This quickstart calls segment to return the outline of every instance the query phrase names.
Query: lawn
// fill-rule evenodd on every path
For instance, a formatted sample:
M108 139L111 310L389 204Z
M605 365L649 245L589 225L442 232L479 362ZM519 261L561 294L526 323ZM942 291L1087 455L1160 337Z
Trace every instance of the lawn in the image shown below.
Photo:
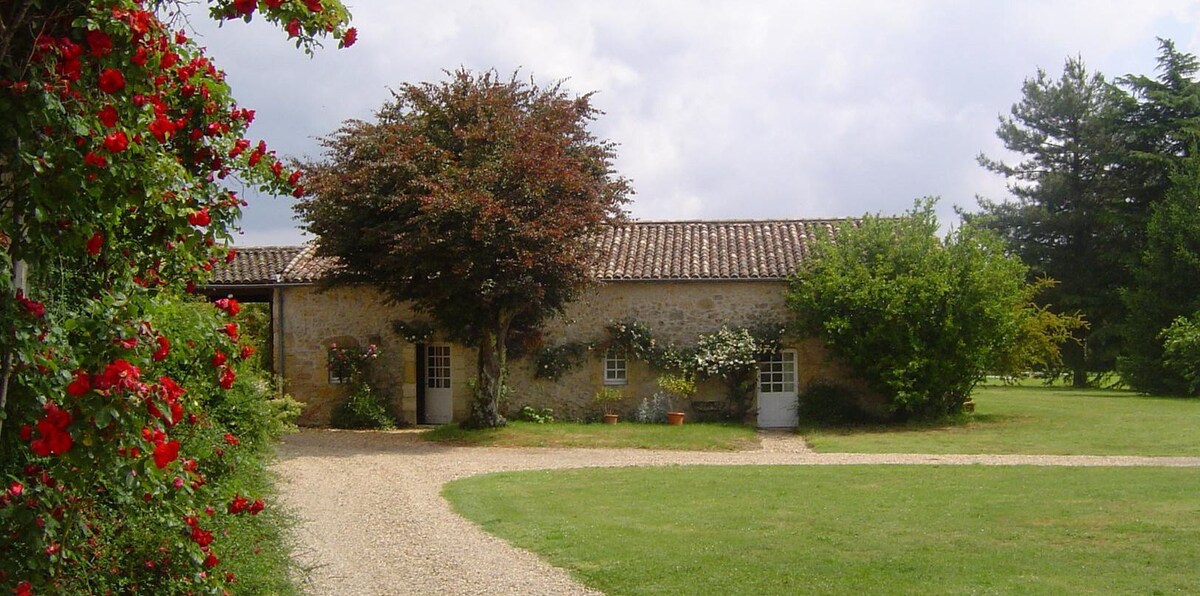
M900 593L917 594L1012 593L1030 594L1193 593L1200 580L1200 502L1195 495L1200 469L882 466L637 468L505 473L463 479L447 485L443 492L458 512L517 546L534 551L553 564L568 569L585 584L609 594L829 594Z
M1140 396L1129 392L1109 390L1081 390L1035 386L986 386L975 392L976 412L968 422L935 426L865 427L842 429L800 429L807 441L819 452L1048 454L1200 456L1200 399L1162 398Z
M579 447L719 451L734 451L757 447L759 442L754 429L744 425L709 423L691 423L680 426L653 424L622 423L614 425L561 422L542 424L530 422L513 421L501 429L463 430L455 424L443 425L422 435L425 440L456 444L514 447Z

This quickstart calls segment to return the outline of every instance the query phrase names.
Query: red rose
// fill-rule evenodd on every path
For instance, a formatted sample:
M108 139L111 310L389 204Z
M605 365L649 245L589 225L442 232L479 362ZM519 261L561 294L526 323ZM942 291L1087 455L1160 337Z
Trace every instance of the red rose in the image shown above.
M123 73L119 70L110 68L102 71L99 78L99 87L102 92L112 94L116 93L124 89L125 85L125 79Z
M98 390L102 391L114 388L121 390L135 390L144 389L140 382L140 369L123 359L118 359L106 366L103 372L93 378L93 386Z
M260 512L265 508L265 503L260 499L256 499L250 506L247 511L252 515L256 515Z
M178 441L173 440L157 444L153 453L154 462L157 468L161 469L166 467L170 463L178 458L180 445Z
M248 139L241 138L236 140L233 147L228 153L229 157L234 158L241 154L246 149L250 146L250 142Z
M176 128L175 124L169 119L159 115L155 120L150 123L149 130L160 143L165 143L168 138L175 132Z
M32 315L37 318L41 318L44 317L46 311L44 305L41 303L25 297L23 291L23 290L18 289L16 296L17 301L21 303L24 308Z
M308 9L312 12L322 12L323 8L320 0L305 0L305 3Z
M237 323L232 322L226 324L222 330L225 333L235 342L238 340L239 334L238 327Z
M215 301L214 304L217 308L226 312L227 312L230 317L237 316L240 311L240 304L235 298L222 298Z
M23 493L24 487L20 482L13 481L8 489L8 494L14 498L19 497Z
M152 354L152 361L163 361L169 354L170 350L170 345L169 341L166 337L160 336L156 338L158 349Z
M225 261L226 264L232 263L236 256L238 251L232 249L226 254Z
M224 436L224 440L226 444L233 446L239 445L240 441L237 437L230 433L226 433Z
M110 37L104 32L97 30L90 30L85 34L85 38L90 49L91 56L100 57L106 55L112 51L113 43Z
M231 388L236 378L236 373L231 367L223 367L219 380L220 387L227 390Z
M211 544L213 537L210 531L203 530L197 525L192 527L192 531L190 536L193 541L203 548Z
M98 168L103 168L107 166L107 161L105 157L90 151L85 154L84 161L86 165L92 166Z
M211 216L209 215L208 208L205 207L197 211L188 214L187 219L189 224L200 227L205 227L211 223Z
M268 8L273 9L278 9L282 4L284 0L264 0L264 2Z
M218 351L213 354L212 360L212 367L219 367L225 364L227 357L223 352Z
M344 34L340 44L343 48L352 46L356 42L357 38L357 31L355 27L351 27L346 30Z
M234 499L230 501L227 508L228 513L236 515L241 513L247 509L251 502L247 498L237 494L236 493Z
M19 436L22 441L28 442L32 437L33 428L28 424L23 424L20 428L19 432ZM233 435L227 435L227 442L229 437Z
M107 105L99 112L98 116L101 122L105 127L110 128L114 127L118 121L118 113L115 107L111 105Z
M67 390L68 395L75 397L81 397L90 392L92 387L89 375L81 369L75 372L75 379L68 385Z
M204 561L204 566L211 569L219 564L219 560L214 553L209 553Z
M292 18L287 24L285 28L289 35L289 37L297 37L300 32L300 23L297 18Z
M110 153L119 153L125 151L128 147L128 138L125 132L121 131L116 131L105 136L104 141L104 148Z
M255 353L255 348L251 346L247 346L242 349L240 356L242 360L247 359Z
M257 6L257 0L233 0L233 8L236 13L243 15L249 15L254 12Z
M86 244L86 250L88 254L94 256L98 255L105 239L102 234L96 231Z

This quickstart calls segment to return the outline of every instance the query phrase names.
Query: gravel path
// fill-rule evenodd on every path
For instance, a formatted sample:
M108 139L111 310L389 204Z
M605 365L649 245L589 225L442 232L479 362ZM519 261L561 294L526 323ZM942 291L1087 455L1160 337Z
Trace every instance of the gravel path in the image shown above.
M728 453L661 451L626 449L545 449L452 447L421 442L415 431L381 432L306 430L284 438L276 468L282 478L282 497L303 521L296 533L300 563L310 569L306 590L313 594L523 594L598 594L573 581L565 571L546 564L531 553L514 548L453 513L439 493L442 485L450 480L495 471L560 468L683 465L802 464L806 465L893 464L1200 467L1200 458L1189 457L869 454L817 454L808 449L797 435L764 432L761 450Z

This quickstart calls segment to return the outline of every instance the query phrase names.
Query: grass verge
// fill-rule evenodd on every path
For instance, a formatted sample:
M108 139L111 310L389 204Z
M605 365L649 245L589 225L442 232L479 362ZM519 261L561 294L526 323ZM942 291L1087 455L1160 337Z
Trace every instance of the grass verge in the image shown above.
M1031 594L1190 593L1200 581L1200 504L1193 491L1200 483L1200 469L875 466L784 467L772 466L603 469L506 473L469 478L448 484L443 491L456 510L487 530L566 569L588 585L609 594L715 594L1012 593Z
M613 425L558 422L545 424L517 421L512 421L504 427L496 429L464 430L455 424L443 425L422 435L425 440L452 444L509 447L568 447L623 448L714 451L734 451L756 447L759 443L754 429L744 425L719 423L690 423L678 426L626 423Z
M868 426L831 429L804 428L800 431L815 450L822 452L889 453L939 453L1189 456L1200 456L1200 400L1141 396L1130 392L1111 390L1089 390L1036 386L985 386L975 392L976 413L959 423L881 427Z

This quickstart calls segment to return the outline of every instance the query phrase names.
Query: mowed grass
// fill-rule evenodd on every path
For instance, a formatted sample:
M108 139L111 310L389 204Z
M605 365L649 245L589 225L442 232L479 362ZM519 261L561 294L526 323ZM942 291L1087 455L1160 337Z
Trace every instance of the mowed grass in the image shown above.
M822 452L902 453L1141 455L1154 456L1200 456L1200 399L1147 397L1124 391L1106 390L1078 390L1067 388L1032 386L985 386L975 392L976 413L962 423L889 427L864 426L839 429L802 428L800 432L815 450Z
M529 422L513 421L500 429L464 430L454 424L440 426L422 435L425 440L455 444L508 447L566 447L621 448L714 451L734 451L757 447L759 441L753 428L744 425L709 423L690 423L679 426L656 424L621 423L614 425L561 422L541 424Z
M443 492L459 513L517 546L534 551L554 565L568 569L585 584L609 594L972 594L1150 594L1193 593L1200 581L1200 468L1094 468L881 466L759 467L695 467L602 469L505 473L468 478L448 484Z

